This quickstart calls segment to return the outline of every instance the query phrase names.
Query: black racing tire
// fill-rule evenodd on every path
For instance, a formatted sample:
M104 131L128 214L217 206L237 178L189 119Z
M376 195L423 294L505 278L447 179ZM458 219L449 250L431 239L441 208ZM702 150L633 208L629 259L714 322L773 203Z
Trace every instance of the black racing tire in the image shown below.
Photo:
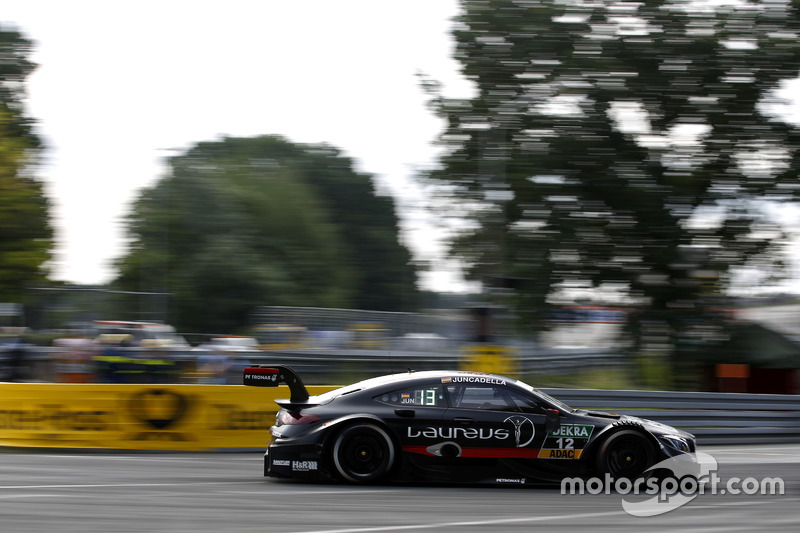
M640 431L633 429L625 429L611 434L604 441L597 452L596 461L597 470L601 474L608 474L612 480L625 479L632 481L644 475L646 470L655 464L656 450L649 438Z
M364 484L377 482L384 478L394 465L396 455L394 442L386 430L375 424L364 422L350 425L343 429L335 438L332 450L332 459L336 470L343 479L352 483Z

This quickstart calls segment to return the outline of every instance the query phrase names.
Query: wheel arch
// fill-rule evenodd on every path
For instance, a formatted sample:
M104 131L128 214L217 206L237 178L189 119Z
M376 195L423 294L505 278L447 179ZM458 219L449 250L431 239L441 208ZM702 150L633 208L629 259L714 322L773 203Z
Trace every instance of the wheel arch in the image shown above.
M640 423L635 421L618 421L608 426L598 434L596 438L591 441L584 452L585 456L589 462L589 466L595 471L597 471L598 463L597 455L602 446L614 435L626 430L632 430L636 431L646 438L653 447L657 457L661 446L657 438Z
M385 475L391 477L392 473L397 469L401 461L401 441L395 431L384 421L381 418L371 414L364 413L344 416L331 422L332 428L327 432L323 443L322 456L327 464L330 465L330 471L334 473L338 477L342 477L336 470L334 455L334 446L339 435L348 428L363 423L374 425L384 432L389 438L394 448L392 462L388 465Z
M343 416L328 423L329 432L328 430L323 441L323 448L329 456L332 451L331 447L337 436L345 429L351 425L362 422L372 423L378 426L386 432L392 440L394 445L399 449L401 445L399 437L393 429L382 419L378 416L366 413L362 413Z

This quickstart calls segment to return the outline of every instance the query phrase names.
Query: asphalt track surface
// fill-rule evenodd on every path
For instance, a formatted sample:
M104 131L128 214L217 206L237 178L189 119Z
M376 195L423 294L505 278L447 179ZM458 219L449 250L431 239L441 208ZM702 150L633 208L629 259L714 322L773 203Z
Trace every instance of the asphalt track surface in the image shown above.
M784 495L700 494L684 505L666 513L648 517L631 516L623 508L621 494L562 494L560 487L377 486L373 487L295 483L262 478L261 453L132 454L44 452L30 453L0 452L0 532L228 532L347 533L425 531L465 532L594 531L661 531L706 532L800 531L800 445L705 447L701 449L719 461L717 473L724 485L732 479L779 477L784 481Z

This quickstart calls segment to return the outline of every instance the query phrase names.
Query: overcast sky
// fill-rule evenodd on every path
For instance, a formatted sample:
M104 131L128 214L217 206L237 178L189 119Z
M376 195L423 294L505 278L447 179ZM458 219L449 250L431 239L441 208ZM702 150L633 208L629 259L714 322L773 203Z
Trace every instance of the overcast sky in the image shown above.
M191 0L3 0L0 23L14 25L37 44L32 59L40 66L28 80L28 112L38 123L38 131L46 143L45 165L38 171L53 202L58 244L53 277L76 283L103 283L112 279L111 261L125 252L122 218L141 188L152 184L164 173L163 159L200 142L231 136L281 135L296 143L330 143L357 161L358 169L377 175L379 182L405 201L422 205L408 178L435 160L434 141L442 126L427 108L417 75L419 71L443 82L447 95L467 95L470 90L452 59L451 20L458 8L456 0L355 1ZM405 227L416 229L406 235L419 259L431 259L438 252L436 233L420 216L404 210ZM443 273L427 280L427 288L458 290L461 286Z
M458 0L406 0L399 2L367 0L136 0L3 0L0 22L17 26L36 46L32 59L40 65L28 82L28 111L48 147L40 174L53 203L58 245L53 277L72 282L94 284L112 279L111 261L125 252L122 218L141 188L152 184L164 174L163 158L182 152L196 143L231 136L279 134L296 143L330 143L354 159L359 170L371 173L398 199L406 240L418 259L435 259L441 251L438 227L417 207L424 206L424 198L409 180L419 168L431 165L437 152L433 143L443 126L427 108L417 74L423 73L442 82L447 96L469 96L472 87L459 76L457 63L452 59L451 19L458 13ZM423 279L425 288L460 291L465 286L445 267ZM794 121L800 123L799 82L783 94L795 97L795 105L781 110ZM796 211L793 224L800 225L800 211Z

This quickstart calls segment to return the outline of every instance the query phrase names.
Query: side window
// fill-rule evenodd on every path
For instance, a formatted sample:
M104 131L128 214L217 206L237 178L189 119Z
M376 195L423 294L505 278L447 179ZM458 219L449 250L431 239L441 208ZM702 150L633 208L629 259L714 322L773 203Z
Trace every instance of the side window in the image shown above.
M428 386L419 386L415 388L405 389L383 394L374 398L378 401L392 405L400 406L419 407L447 407L446 401L444 395L441 385L435 384Z
M457 408L468 409L481 409L507 411L517 411L516 405L509 397L507 392L504 387L498 386L475 385L467 384L465 385L448 385L447 390L452 406Z
M547 409L534 398L525 395L513 390L507 390L510 399L519 411L527 413L546 414Z
M501 386L471 385L447 385L447 391L451 405L456 408L469 409L480 409L500 411L520 412L542 414L546 413L546 408L538 403L536 399L523 394L517 391Z

